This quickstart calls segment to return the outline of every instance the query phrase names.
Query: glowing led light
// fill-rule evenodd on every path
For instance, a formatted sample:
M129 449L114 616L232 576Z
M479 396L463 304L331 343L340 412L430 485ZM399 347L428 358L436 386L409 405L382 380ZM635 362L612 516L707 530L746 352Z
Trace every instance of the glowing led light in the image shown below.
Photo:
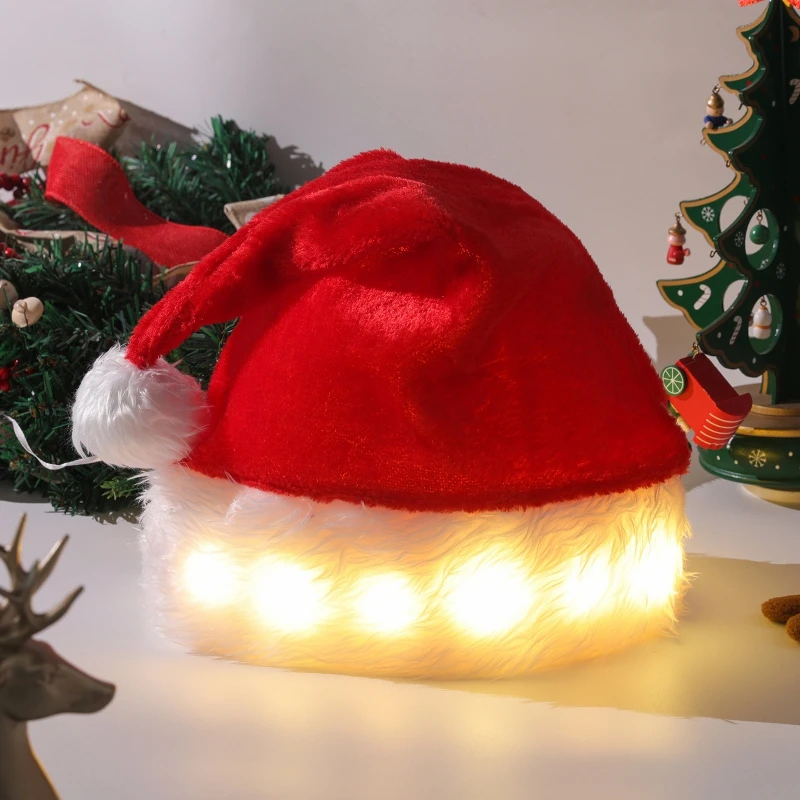
M607 597L611 582L611 567L607 553L601 553L594 556L587 561L582 558L576 558L571 561L566 570L567 574L564 587L565 609L569 616L582 617L600 608Z
M533 605L534 591L523 569L512 561L492 560L485 556L472 559L447 580L447 600L450 613L455 622L474 636L489 636L504 633L523 620Z
M397 633L409 627L419 618L421 611L421 602L406 577L396 574L389 574L365 579L362 583L356 602L356 608L361 621L368 627L380 633Z
M500 678L527 675L540 668L616 651L644 637L674 629L676 602L684 588L682 539L690 533L684 513L684 490L680 479L622 495L597 495L585 500L493 515L466 515L443 526L440 516L409 518L409 513L353 507L343 519L341 509L320 504L297 536L297 518L308 513L307 501L298 501L298 514L288 514L285 502L260 504L258 516L241 515L242 536L231 536L227 515L209 521L203 543L197 547L197 523L187 515L176 515L187 543L174 563L157 545L145 562L153 577L170 591L162 608L175 638L192 649L264 666L397 678L455 679ZM173 509L175 495L168 493L162 502ZM255 560L253 541L266 548ZM262 540L264 529L276 534L269 543ZM177 584L168 580L174 568L179 571Z
M319 578L317 572L289 562L270 562L263 565L256 571L253 589L253 597L258 614L267 625L287 633L308 631L326 617L326 599L329 589L329 583Z
M679 542L666 536L663 531L656 531L641 551L637 552L635 543L631 543L631 550L627 555L630 592L633 599L645 605L662 605L668 603L677 590L677 583L683 572L683 551Z
M236 571L232 562L223 553L195 551L190 554L184 563L183 572L183 580L185 588L195 601L206 606L219 606L224 605L231 601L236 591Z

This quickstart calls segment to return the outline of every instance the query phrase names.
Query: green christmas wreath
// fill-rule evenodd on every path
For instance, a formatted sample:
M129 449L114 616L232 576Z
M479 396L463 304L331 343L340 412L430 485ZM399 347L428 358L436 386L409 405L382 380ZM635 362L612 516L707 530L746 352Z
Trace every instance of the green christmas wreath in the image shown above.
M12 240L0 248L0 278L12 284L0 299L0 412L18 421L32 450L44 461L59 464L77 458L70 439L70 406L81 378L96 358L116 342L125 342L142 314L164 294L164 285L153 277L140 253L110 242L99 248L77 238L71 245L56 240L30 249L15 248ZM232 234L233 226L223 212L225 204L286 193L288 188L280 185L268 152L269 137L241 129L235 122L217 117L211 121L211 134L206 141L184 148L143 143L135 157L120 159L137 198L149 209L171 222L207 226ZM97 515L130 510L137 492L137 474L98 463L54 471L47 470L21 446L8 424L0 429L0 475L18 491L42 492L56 510ZM12 205L0 204L0 209L23 229L89 231L93 228L68 208L44 200L44 178L37 171L26 184L27 193ZM221 349L235 322L203 328L168 357L203 384L207 382ZM20 328L9 318L14 289L21 298L38 297L44 304L44 315L35 324Z

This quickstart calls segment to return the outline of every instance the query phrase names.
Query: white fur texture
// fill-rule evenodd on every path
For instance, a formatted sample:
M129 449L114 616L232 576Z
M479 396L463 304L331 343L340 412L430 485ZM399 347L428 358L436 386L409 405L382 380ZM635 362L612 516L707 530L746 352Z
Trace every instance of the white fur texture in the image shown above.
M149 369L140 369L125 358L125 349L116 346L96 360L79 387L72 410L72 431L74 447L83 455L96 455L108 464L125 467L149 469L176 463L189 454L193 439L202 428L206 409L203 393L196 381L162 359Z
M679 478L650 488L521 511L472 514L409 513L336 502L324 505L305 499L274 495L174 467L149 474L142 525L145 588L163 633L195 652L250 663L292 669L411 679L504 678L608 653L648 636L672 630L684 585L683 540L690 532L684 513L684 491ZM533 606L509 629L494 635L474 635L452 616L453 581L468 573L476 559L486 564L513 565L535 591ZM321 590L318 597L326 612L316 624L296 632L274 629L256 609L261 566L274 560L310 571ZM407 581L419 603L419 616L404 630L386 634L365 627L358 602L361 582L389 573ZM478 618L507 588L502 583L477 590L470 601ZM212 568L187 581L187 564L194 559L217 559Z

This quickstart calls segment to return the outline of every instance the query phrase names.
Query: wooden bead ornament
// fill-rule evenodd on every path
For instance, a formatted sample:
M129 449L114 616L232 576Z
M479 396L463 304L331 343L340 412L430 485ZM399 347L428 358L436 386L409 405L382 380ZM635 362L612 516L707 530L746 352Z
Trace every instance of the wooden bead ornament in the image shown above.
M769 228L763 224L763 212L759 211L757 217L757 224L750 230L750 238L753 243L760 246L765 244L769 239Z
M676 222L669 230L668 242L669 246L667 257L667 263L674 265L680 265L684 263L684 258L691 255L691 251L684 247L686 240L686 231L680 223L680 214L675 215Z
M11 314L11 319L13 323L19 327L26 327L34 324L40 320L43 314L44 309L42 301L34 297L15 301Z
M5 279L0 279L0 304L7 308L12 308L15 302L19 299L19 295L14 285L9 281Z
M724 115L725 108L723 99L719 93L719 87L715 87L707 102L707 114L704 119L704 125L706 129L712 130L716 130L730 124L734 121Z

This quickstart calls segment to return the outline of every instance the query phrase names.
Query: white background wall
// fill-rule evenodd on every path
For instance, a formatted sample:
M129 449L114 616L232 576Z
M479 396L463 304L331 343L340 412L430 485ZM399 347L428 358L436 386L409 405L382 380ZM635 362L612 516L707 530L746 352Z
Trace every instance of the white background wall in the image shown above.
M665 264L666 232L679 201L714 193L730 181L721 159L699 144L706 99L720 74L742 71L750 62L734 28L756 18L764 6L742 9L733 0L277 0L40 0L15 24L6 56L0 106L9 107L53 101L74 91L73 78L84 78L111 93L190 125L200 125L217 112L276 137L281 148L295 147L326 167L367 148L390 147L404 155L462 162L487 169L522 186L554 211L584 239L648 350L662 363L691 344L691 331L661 299L655 287L656 278L695 274L711 266L707 247L695 232L689 235L696 252L683 268ZM569 310L559 308L557 298L546 299L544 334ZM658 348L653 331L679 342ZM727 111L736 118L737 104L732 96ZM674 321L643 321L670 315Z

